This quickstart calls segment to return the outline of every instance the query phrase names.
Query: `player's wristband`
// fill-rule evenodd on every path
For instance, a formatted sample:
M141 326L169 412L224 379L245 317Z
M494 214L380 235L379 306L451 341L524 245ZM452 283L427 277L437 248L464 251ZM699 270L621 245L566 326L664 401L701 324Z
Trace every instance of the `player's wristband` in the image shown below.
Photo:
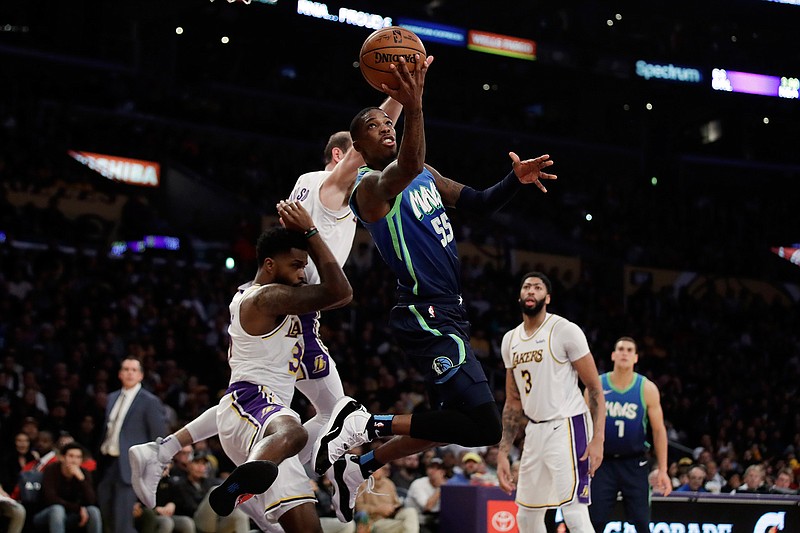
M320 232L318 230L314 225L304 232L304 238L309 239Z

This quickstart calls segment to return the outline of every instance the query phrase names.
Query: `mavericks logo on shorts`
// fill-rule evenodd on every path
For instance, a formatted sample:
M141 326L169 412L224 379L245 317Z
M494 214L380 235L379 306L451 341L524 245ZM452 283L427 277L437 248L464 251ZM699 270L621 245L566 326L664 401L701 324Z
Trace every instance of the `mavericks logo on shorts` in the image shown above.
M440 356L435 358L432 364L432 368L438 375L442 375L452 368L454 366L452 361L448 357Z

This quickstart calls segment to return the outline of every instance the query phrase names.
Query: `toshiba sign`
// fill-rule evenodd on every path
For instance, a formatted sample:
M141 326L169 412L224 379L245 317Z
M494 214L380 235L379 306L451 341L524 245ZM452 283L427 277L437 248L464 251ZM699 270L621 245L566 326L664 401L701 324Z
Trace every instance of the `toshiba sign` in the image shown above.
M67 152L71 157L107 178L116 181L127 183L132 185L156 187L160 184L160 165L156 162L78 151L71 150Z

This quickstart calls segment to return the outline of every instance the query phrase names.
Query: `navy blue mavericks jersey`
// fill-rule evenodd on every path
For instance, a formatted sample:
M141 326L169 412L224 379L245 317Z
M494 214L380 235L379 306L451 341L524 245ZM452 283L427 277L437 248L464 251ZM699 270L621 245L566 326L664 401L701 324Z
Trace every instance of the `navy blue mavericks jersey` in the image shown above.
M396 197L388 214L379 221L369 223L362 221L355 202L355 191L362 178L370 169L363 167L359 170L355 187L350 199L350 207L370 233L382 257L397 277L400 293L421 297L461 295L460 266L453 230L431 172L426 168Z
M644 377L634 372L634 381L623 391L612 386L608 372L600 376L606 404L606 421L604 451L606 456L624 455L632 455L645 452L650 446L646 441L647 421L647 415L644 397Z

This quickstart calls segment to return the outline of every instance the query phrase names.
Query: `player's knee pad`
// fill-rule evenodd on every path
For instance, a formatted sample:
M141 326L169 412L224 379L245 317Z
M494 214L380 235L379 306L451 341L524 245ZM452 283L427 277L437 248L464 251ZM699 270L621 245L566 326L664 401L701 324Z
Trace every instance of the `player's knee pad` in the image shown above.
M588 505L575 503L560 508L564 516L564 520L571 533L594 533L595 530L591 522L588 507Z
M530 509L520 506L518 509L517 516L518 528L520 533L547 533L547 529L545 525L545 519L546 509Z

